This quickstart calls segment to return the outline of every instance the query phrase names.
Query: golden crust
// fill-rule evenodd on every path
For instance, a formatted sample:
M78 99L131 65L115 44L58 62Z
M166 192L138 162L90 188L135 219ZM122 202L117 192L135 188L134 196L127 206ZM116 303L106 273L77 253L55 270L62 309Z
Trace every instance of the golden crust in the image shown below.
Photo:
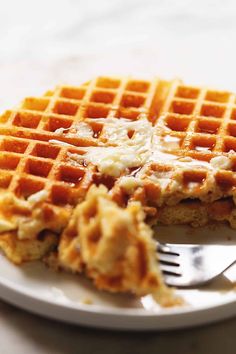
M152 222L154 223L158 222L166 225L185 224L190 225L194 227L198 227L206 225L213 222L228 222L234 230L236 227L236 209L234 203L231 198L215 201L211 203L204 203L199 200L192 200L184 201L176 205L172 206L164 206L158 209Z
M44 256L57 246L58 240L58 236L51 232L47 232L42 235L37 239L19 240L15 231L8 232L0 234L0 248L8 258L11 261L16 264L21 264L24 262L32 261L41 259Z

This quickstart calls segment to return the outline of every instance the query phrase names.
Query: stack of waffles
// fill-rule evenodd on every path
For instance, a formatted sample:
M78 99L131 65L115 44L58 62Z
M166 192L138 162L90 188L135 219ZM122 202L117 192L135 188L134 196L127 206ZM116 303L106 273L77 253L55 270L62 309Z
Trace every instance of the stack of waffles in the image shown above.
M234 194L236 183L236 95L232 93L187 86L179 80L167 81L155 78L151 81L128 78L99 77L78 87L61 86L39 98L28 97L16 108L5 112L0 119L0 246L8 258L18 264L29 260L46 259L48 264L75 272L84 272L93 279L97 287L115 292L130 292L141 295L154 292L165 305L173 302L172 294L165 286L159 270L153 233L150 226L158 222L166 224L188 224L199 226L215 221L227 221L236 229L236 214Z

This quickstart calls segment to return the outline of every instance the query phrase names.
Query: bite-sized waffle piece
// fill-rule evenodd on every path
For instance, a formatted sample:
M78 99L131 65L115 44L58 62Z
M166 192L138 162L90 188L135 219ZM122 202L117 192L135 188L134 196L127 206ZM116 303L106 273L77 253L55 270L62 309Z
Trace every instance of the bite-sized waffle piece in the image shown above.
M175 304L180 301L174 297L172 292L164 285L160 270L158 266L156 250L156 244L152 237L152 230L144 222L144 215L140 203L135 203L131 204L125 209L118 207L112 200L108 193L107 189L103 186L98 187L92 186L87 194L85 201L78 205L74 211L68 226L63 233L59 248L58 255L59 265L68 270L75 272L80 272L85 271L88 276L93 279L97 288L114 292L130 292L140 296L152 293L162 305L169 306Z

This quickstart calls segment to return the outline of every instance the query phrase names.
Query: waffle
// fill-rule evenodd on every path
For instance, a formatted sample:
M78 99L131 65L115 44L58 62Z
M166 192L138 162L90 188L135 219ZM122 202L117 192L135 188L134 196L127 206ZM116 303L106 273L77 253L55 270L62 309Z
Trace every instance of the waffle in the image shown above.
M58 232L65 225L66 211L69 216L72 209L80 199L83 199L88 188L95 179L109 185L110 179L105 176L94 176L95 166L73 166L67 162L68 153L80 153L82 147L103 145L104 143L101 132L103 125L94 121L99 118L119 118L120 116L134 120L138 118L141 114L145 114L151 121L153 114L151 108L156 91L161 91L154 110L157 110L164 98L163 89L169 83L156 79L151 82L135 80L127 78L105 78L101 77L78 87L62 86L53 91L49 91L42 97L28 97L17 107L4 113L0 119L0 134L1 138L0 145L0 185L4 208L0 227L2 231L18 228L23 213L19 206L12 212L12 203L4 203L6 196L15 200L18 198L20 203L24 200L24 205L30 196L39 192L38 197L43 196L42 203L46 216L39 216L50 223L49 228ZM75 125L89 119L89 131L78 134L59 134L61 130L72 132ZM9 212L16 220L12 220L12 227L9 223ZM33 206L29 202L25 208L31 210ZM38 207L42 213L42 204ZM27 212L30 219L32 216ZM57 220L62 220L61 224ZM45 227L44 222L41 227Z
M92 246L85 242L82 256L74 245L90 237L76 221L85 211L84 203L93 207L87 199L96 186L103 185L107 192L98 190L94 203L101 199L110 205L114 215L127 216L124 228L136 230L141 237L141 229L145 229L146 251L146 259L153 259L150 237L151 230L147 229L135 208L142 210L140 216L144 211L147 224L159 222L166 224L184 223L196 226L207 224L212 220L227 221L236 229L234 197L236 156L236 95L231 93L186 86L179 80L167 81L159 79L140 80L127 77L121 78L99 77L80 86L60 86L41 97L28 97L17 107L4 113L0 118L0 246L11 260L16 263L42 258L52 250L47 260L73 272L85 271L94 281L97 287L112 291L130 291L140 295L156 290L159 286L164 289L160 274L156 268L154 272L158 280L151 289L147 281L140 278L130 279L121 269L119 286L111 280L115 274L104 274L98 264L93 264L91 256L87 258ZM118 240L115 230L115 219L109 227L110 233L106 238L105 229L100 227L104 218L100 208L95 208L93 217L98 221L94 230L101 228L102 232L101 239L106 244L111 239ZM124 263L129 268L131 264L139 265L130 258L124 258ZM117 247L124 247L125 240L121 237ZM131 246L137 249L139 243L136 238ZM117 254L108 247L110 255Z
M167 152L174 153L185 161L185 166L182 170L172 166L173 162L159 165L154 163L147 172L149 176L151 169L162 178L166 175L180 184L180 190L174 191L173 180L169 185L165 184L164 197L164 203L168 206L162 204L159 210L158 217L160 221L166 224L185 223L197 226L207 224L213 220L222 221L228 221L232 227L236 228L235 219L234 194L236 181L235 177L236 125L235 121L236 115L236 95L230 92L213 90L212 89L187 86L176 80L171 85L163 105L160 110L155 122L156 127L160 126L158 133L164 140L170 138L176 141L178 151L173 151L176 147L167 149ZM159 205L162 199L159 194ZM195 200L188 200L187 197ZM156 187L152 186L151 190Z
M78 205L74 211L67 228L63 232L59 246L57 259L61 268L71 270L75 273L83 271L93 280L97 288L114 292L131 292L139 296L145 295L151 293L162 305L167 306L173 305L179 303L179 299L173 295L173 292L165 286L158 265L156 251L156 243L153 239L153 232L149 226L144 223L144 214L140 203L131 203L126 209L118 207L109 194L105 186L100 185L99 187L93 186L88 191L85 201Z
M154 94L163 84L159 79L152 82L123 79L99 78L79 87L60 86L54 91L49 91L41 98L29 97L22 102L20 106L3 114L0 119L1 151L0 167L1 171L1 188L11 192L20 197L25 197L44 189L50 192L50 202L55 205L70 204L77 188L71 188L75 181L82 185L87 176L85 167L75 170L67 166L62 166L68 146L72 145L76 148L87 146L98 146L100 142L99 136L102 129L102 124L91 122L96 118L117 118L122 117L126 118L137 119L141 113L146 113L151 120L153 114L149 114ZM74 124L85 120L90 118L91 135L87 136L67 136L54 133L60 129L73 129ZM54 139L62 142L56 146L48 143Z

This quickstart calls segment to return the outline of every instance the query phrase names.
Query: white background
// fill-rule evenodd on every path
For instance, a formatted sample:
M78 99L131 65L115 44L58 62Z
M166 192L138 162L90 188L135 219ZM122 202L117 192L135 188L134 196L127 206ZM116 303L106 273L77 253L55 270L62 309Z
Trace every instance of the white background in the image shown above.
M15 0L1 1L0 0L0 76L1 80L0 91L0 111L10 106L26 95L40 94L58 83L79 83L97 74L130 74L134 76L161 76L165 78L180 77L190 84L210 85L225 89L236 90L235 72L236 62L236 6L233 0L216 0L212 1L196 0L56 0Z

